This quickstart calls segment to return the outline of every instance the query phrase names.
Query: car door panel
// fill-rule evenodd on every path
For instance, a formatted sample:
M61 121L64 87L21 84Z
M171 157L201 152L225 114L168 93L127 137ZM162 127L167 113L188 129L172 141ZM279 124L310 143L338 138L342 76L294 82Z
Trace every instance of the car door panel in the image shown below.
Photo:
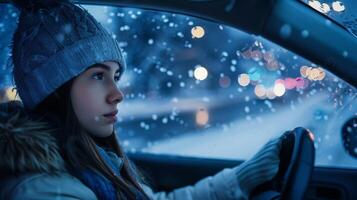
M241 161L189 157L165 155L159 155L140 153L136 153L134 154L129 154L129 156L133 162L137 165L138 169L147 177L148 184L156 191L170 191L177 188L193 184L205 177L213 175L225 168L229 168L237 166L243 162ZM353 169L345 169L321 167L315 167L312 176L306 196L306 200L315 200L319 199L331 200L329 199L351 200L357 198L357 192L356 188L357 184L357 170Z

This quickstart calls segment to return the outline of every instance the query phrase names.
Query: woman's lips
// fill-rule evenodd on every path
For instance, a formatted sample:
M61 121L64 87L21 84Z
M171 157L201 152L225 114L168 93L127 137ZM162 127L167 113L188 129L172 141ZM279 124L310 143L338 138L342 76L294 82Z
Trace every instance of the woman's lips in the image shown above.
M115 123L117 120L117 116L115 115L104 115L104 116L107 120L107 121L111 123Z
M111 116L109 115L115 116L118 112L118 110L113 110L115 111L105 114L103 115L106 116Z
M110 113L102 115L109 121L107 122L113 123L117 121L117 119L116 115L118 112L118 110L116 110Z

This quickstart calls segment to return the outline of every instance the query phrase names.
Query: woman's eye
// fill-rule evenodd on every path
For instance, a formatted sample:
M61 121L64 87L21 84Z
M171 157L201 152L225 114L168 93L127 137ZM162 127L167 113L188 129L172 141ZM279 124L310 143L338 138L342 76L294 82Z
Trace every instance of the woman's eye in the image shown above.
M103 80L104 76L104 74L100 72L101 73L95 73L92 77L97 80Z
M115 82L119 82L120 78L120 76L115 76L114 78Z

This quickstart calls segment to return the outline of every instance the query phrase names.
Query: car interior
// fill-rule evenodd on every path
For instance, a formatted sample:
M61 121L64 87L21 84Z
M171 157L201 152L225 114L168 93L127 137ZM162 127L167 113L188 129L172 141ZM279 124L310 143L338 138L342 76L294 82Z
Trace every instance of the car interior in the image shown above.
M312 10L307 4L297 0L164 0L78 0L74 2L84 5L104 5L136 8L169 12L191 16L226 25L269 40L321 66L341 79L355 89L357 85L357 37L349 32L346 28L336 21ZM305 199L310 200L327 199L341 199L348 200L357 199L357 168L314 166L315 154L314 139L311 132L304 127L290 127L294 129L294 134L286 134L285 143L281 155L280 171L273 181L266 183L257 189L251 194L250 199ZM241 164L244 160L221 159L159 154L129 151L128 155L143 175L147 183L156 191L170 191L177 188L193 184L205 177L210 176L226 168L230 168ZM344 130L348 127L356 127L356 113L350 112L351 120L345 122ZM301 35L302 30L309 30L309 40L304 39ZM356 131L353 137L347 140L357 146ZM9 1L0 0L0 5L9 3ZM283 36L287 31L290 36Z

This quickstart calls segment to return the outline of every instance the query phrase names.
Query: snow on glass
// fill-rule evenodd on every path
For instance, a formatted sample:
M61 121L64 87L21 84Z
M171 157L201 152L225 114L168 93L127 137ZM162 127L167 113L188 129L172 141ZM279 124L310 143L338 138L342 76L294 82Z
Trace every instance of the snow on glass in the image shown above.
M171 142L172 146L188 137L199 137L203 145L209 142L208 137L218 143L222 134L231 139L219 145L232 147L246 143L253 143L255 139L244 142L244 138L267 138L279 135L284 131L302 125L316 134L315 144L318 153L324 145L331 145L334 135L327 139L323 135L325 131L321 130L321 124L330 123L337 120L336 113L341 114L345 110L351 113L356 111L356 90L327 71L323 68L268 41L263 38L251 35L232 28L195 18L176 14L148 11L138 9L94 6L84 6L109 30L122 48L128 66L119 83L119 87L123 91L125 99L119 106L119 122L116 126L124 147L127 151L134 152L140 151L151 152L160 147L160 152L165 151L163 145ZM1 5L0 25L1 56L5 59L9 50L7 46L11 39L7 31L15 27L13 16L17 16L16 10L12 11ZM4 60L0 58L1 70L1 84L6 85L7 91L13 89L9 77L10 71ZM226 154L224 150L213 152L206 149L199 155L236 159L239 155ZM317 159L318 163L328 163L338 156L331 151ZM288 24L280 30L282 35L288 37L290 29ZM309 37L309 30L304 30L300 33L305 38ZM336 147L335 152L339 152L341 147ZM177 154L184 154L177 148ZM190 149L190 143L184 147ZM9 80L5 84L2 80Z

